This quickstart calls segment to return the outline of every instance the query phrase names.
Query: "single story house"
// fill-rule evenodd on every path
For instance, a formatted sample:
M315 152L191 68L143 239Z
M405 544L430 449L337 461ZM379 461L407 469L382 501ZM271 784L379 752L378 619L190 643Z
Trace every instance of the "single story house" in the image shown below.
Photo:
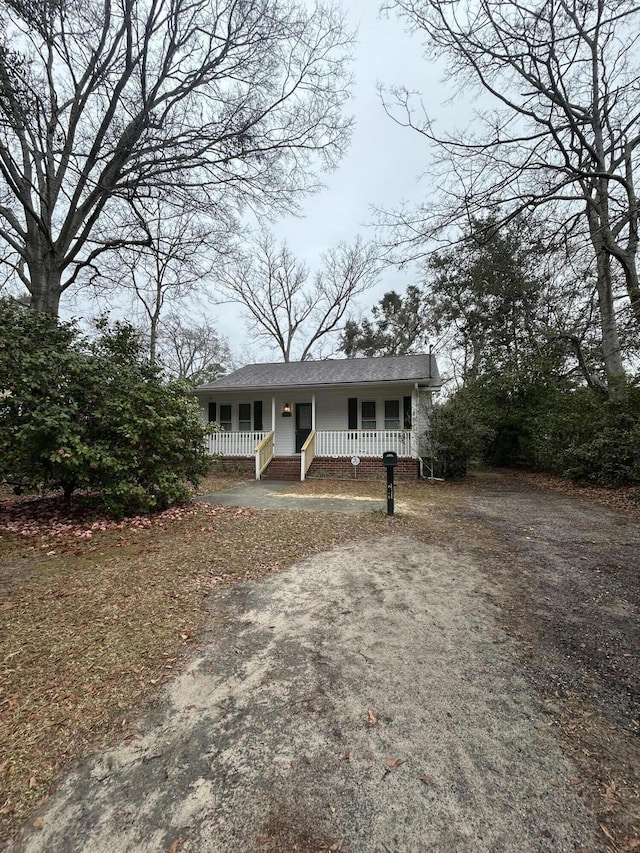
M421 440L428 423L432 394L440 388L441 382L434 356L430 354L247 365L218 380L195 388L204 421L215 422L220 428L208 437L208 451L225 459L250 459L255 462L255 476L304 480L307 475L330 476L364 476L382 470L382 454L386 451L395 451L399 459L397 470L399 475L418 477L421 472Z

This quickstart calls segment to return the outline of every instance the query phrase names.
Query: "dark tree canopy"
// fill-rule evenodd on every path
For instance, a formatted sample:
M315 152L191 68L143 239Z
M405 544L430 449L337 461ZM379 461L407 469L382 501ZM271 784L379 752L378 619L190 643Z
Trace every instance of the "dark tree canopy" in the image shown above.
M403 297L394 291L386 292L380 302L371 309L372 319L366 317L359 322L352 320L347 321L341 340L341 349L347 357L395 356L426 351L429 345L429 337L431 310L420 288L410 284Z
M349 83L346 67L352 42L339 11L329 6L302 7L287 0L97 0L32 3L27 0L0 0L0 260L30 292L32 307L57 313L60 297L71 286L98 274L101 255L110 249L149 242L141 200L151 196L217 218L243 203L281 210L294 208L297 198L314 187L314 165L333 164L348 140L350 123L342 114Z
M187 484L196 482L205 469L204 430L195 401L182 383L164 382L159 371L144 358L135 329L122 323L109 327L104 320L98 323L98 337L90 341L84 339L73 324L60 324L45 312L34 312L14 302L0 301L0 480L20 488L45 490L62 489L68 501L76 490L87 489L98 493L109 511L115 515L160 509L191 496Z

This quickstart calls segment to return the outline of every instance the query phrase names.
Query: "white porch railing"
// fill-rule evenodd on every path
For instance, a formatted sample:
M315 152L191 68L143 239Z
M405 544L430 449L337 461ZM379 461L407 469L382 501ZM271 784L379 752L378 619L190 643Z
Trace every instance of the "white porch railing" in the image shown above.
M265 434L264 438L260 442L255 449L255 475L256 481L260 479L261 475L271 461L274 455L274 431Z
M226 457L254 456L257 446L267 435L267 431L239 432L226 432L222 431L208 435L206 441L206 446L207 452L211 455L220 455Z
M414 434L412 430L351 430L347 431L317 431L316 436L316 457L350 457L357 456L370 457L381 456L386 451L395 451L399 457L414 457Z
M312 430L301 449L301 481L305 481L306 474L316 454L316 431Z

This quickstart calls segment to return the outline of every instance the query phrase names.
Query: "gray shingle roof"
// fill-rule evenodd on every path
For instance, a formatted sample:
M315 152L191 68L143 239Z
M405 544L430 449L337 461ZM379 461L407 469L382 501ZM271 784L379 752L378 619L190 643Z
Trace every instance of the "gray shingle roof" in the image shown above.
M417 382L438 388L441 383L435 359L432 355L406 355L385 357L278 363L263 363L247 365L212 383L199 386L195 392L208 392L232 390L266 389L313 386L354 385L385 383Z

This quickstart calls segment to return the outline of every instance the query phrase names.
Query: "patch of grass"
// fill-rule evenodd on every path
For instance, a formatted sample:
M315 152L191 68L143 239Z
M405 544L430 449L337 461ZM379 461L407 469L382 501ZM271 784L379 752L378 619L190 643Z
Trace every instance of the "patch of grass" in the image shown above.
M218 491L230 488L240 482L254 479L253 473L249 472L226 471L213 468L201 479L195 492L199 495L211 494Z

